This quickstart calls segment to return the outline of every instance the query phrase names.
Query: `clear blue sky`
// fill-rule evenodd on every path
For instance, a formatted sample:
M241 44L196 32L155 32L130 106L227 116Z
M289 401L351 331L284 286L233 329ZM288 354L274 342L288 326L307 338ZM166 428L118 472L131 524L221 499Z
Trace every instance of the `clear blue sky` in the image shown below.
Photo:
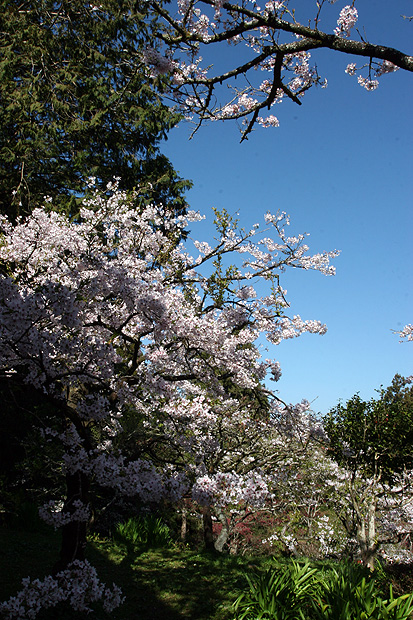
M413 75L403 71L381 77L379 89L369 93L358 85L356 79L344 74L346 64L362 60L334 52L319 51L312 54L321 75L328 78L328 89L314 89L306 94L300 107L286 101L275 109L281 125L278 129L257 129L240 145L238 128L233 121L206 125L189 141L192 126L185 122L171 132L163 150L183 177L193 179L194 187L188 194L189 205L207 216L207 222L194 229L194 236L211 241L212 207L225 208L231 213L239 212L241 224L247 226L261 219L266 211L284 210L291 215L291 233L309 232L308 244L313 252L340 248L341 256L334 261L338 273L333 278L302 271L286 273L280 283L288 290L292 314L299 314L305 319L318 319L327 324L329 330L324 337L307 334L271 347L268 355L281 363L283 374L276 386L280 397L290 403L306 398L313 402L314 411L325 412L340 399L347 399L357 392L365 399L375 396L375 389L389 384L396 371L406 376L413 374L413 343L402 343L392 332L413 321L412 296L412 139ZM412 1L358 0L359 27L364 25L370 42L392 46L412 55L413 25L399 16L413 14ZM319 26L333 24L346 1L325 8L331 18ZM223 61L226 48L222 47L213 52ZM316 4L307 0L299 0L298 8Z

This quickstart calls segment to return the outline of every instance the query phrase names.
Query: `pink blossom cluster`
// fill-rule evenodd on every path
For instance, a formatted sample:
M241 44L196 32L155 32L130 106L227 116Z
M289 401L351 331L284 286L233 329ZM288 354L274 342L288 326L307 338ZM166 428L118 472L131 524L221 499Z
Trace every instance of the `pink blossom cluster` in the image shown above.
M284 61L285 67L291 71L292 70L295 76L289 83L289 87L292 92L299 92L299 93L310 86L316 78L315 72L310 66L309 62L311 55L309 52L298 52L298 53L286 56Z
M188 2L188 0L178 0L178 23L185 23L186 27L191 29L194 34L198 35L203 42L207 42L211 39L210 31L215 29L215 25L209 18L209 17L193 4ZM219 0L214 3L215 14L215 19L219 20L223 3Z
M354 76L356 73L357 68L355 63L349 63L346 68L345 71L348 75Z
M174 83L178 86L184 84L186 81L194 79L202 79L207 77L207 71L200 66L203 59L200 57L194 60L188 64L184 59L179 64L175 63L174 71L173 76ZM196 102L200 103L200 99L194 98L193 100L189 99L186 106L190 107L196 104Z
M379 84L378 80L374 80L370 78L364 78L360 75L357 80L360 86L364 88L368 91L372 91L377 89L379 85Z
M74 500L72 503L71 511L63 511L63 501L50 500L50 501L39 508L39 515L47 524L51 525L56 529L74 521L84 522L88 522L90 518L90 507L86 505L80 500Z
M142 59L144 63L152 68L152 75L154 76L171 73L176 69L176 63L166 56L164 56L158 51L153 48L146 48L142 54Z
M379 85L378 79L373 79L371 76L371 71L373 67L373 76L377 78L385 74L394 72L398 70L398 67L391 62L385 60L376 64L372 66L369 65L369 76L366 78L361 75L358 76L357 80L360 86L364 88L369 91L372 91L377 89ZM357 67L355 63L351 63L346 66L345 72L349 75L353 76L356 75Z
M266 2L265 6L265 10L270 13L270 12L275 13L285 7L284 2L285 1L271 0L268 2Z
M399 333L401 340L399 341L403 341L405 339L408 341L413 341L413 326L412 324L407 324Z
M278 127L279 125L279 121L277 117L273 115L270 115L266 117L257 117L257 122L263 127Z
M262 507L271 497L270 490L266 479L268 476L262 476L260 472L255 471L244 475L237 474L236 472L219 472L213 475L206 474L205 476L199 478L192 489L192 498L200 504L203 505L227 506L231 504L235 506L242 502L249 506L258 507Z
M379 553L380 557L384 559L386 563L392 564L413 565L413 552L409 549L400 548L400 546L392 545L388 545L380 549L378 553Z
M104 609L108 614L121 604L124 599L120 590L114 583L111 589L99 580L95 569L87 562L74 561L69 567L53 576L47 576L43 580L26 578L22 582L23 588L18 595L0 604L0 611L7 620L27 620L35 618L42 609L54 607L60 603L67 601L76 612L88 612L92 611L89 604L102 600Z
M347 5L340 11L339 18L337 22L338 26L334 31L335 34L340 37L349 37L351 33L351 30L355 25L358 19L358 14L357 9L353 6Z
M388 73L392 73L400 69L393 63L389 61L385 60L376 68L375 73L376 76L380 76L385 74Z

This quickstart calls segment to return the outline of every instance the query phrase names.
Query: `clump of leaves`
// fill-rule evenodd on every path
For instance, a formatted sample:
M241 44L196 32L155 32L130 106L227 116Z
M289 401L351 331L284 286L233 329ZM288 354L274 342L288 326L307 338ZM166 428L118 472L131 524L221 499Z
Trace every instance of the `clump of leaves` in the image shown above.
M391 585L388 599L384 599L381 594L380 589L374 575L366 568L349 563L341 563L337 568L333 568L325 574L324 586L312 601L313 611L311 617L318 620L409 620L413 611L413 594L408 594L395 598Z
M123 523L118 523L113 534L113 538L115 542L129 546L135 546L149 548L160 548L170 546L172 542L171 534L168 526L163 522L161 518L151 515L143 517L134 517L129 519Z
M413 614L413 593L394 598L392 585L387 600L383 597L375 576L365 567L345 562L333 567L314 568L307 559L304 563L293 560L290 564L279 565L269 569L264 573L246 577L250 590L241 593L234 603L235 620L408 620Z
M303 563L293 560L291 563L270 568L263 574L250 576L246 575L250 590L242 593L234 603L234 607L236 620L260 620L264 618L278 620L305 620L309 617L306 612L310 610L310 602L319 592L322 586L315 568L307 561Z

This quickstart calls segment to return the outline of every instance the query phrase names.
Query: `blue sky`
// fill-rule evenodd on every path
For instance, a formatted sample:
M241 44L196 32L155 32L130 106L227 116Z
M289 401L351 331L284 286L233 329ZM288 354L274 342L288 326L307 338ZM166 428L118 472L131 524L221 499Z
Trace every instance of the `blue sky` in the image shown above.
M256 129L242 145L235 122L212 123L201 128L192 140L188 140L192 126L185 122L171 132L163 150L183 177L192 179L195 187L187 194L190 207L207 215L207 221L193 230L194 236L210 242L212 235L213 207L239 213L240 223L246 227L262 219L266 211L284 210L291 215L290 233L309 232L308 244L312 252L339 249L342 253L334 262L338 273L332 278L316 273L297 271L284 274L280 283L287 289L292 314L300 314L303 319L318 319L328 325L326 336L307 335L270 347L268 356L280 361L283 374L276 386L280 397L290 403L306 398L312 402L313 410L324 413L341 399L347 399L357 392L365 399L376 396L375 389L389 384L396 372L407 376L413 374L413 343L401 343L392 331L412 322L412 158L413 137L411 115L413 96L413 75L401 71L381 77L379 89L369 93L358 85L356 79L343 73L346 65L361 60L335 52L318 51L312 54L321 76L328 79L328 89L314 89L305 95L302 107L286 101L275 110L281 124L278 129ZM411 1L358 0L359 26L365 26L369 42L388 45L412 54L413 25L399 16L413 14ZM346 2L339 2L325 9L330 17L320 27L334 26L339 12ZM212 54L220 63L225 61L226 47L219 47ZM300 0L298 9L316 5L308 0Z

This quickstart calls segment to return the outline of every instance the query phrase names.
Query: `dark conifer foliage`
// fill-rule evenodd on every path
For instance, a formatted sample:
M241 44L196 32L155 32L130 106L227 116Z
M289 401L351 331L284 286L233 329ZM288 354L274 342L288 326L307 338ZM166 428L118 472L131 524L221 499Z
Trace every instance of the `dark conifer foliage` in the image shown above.
M42 202L45 195L53 198L53 207L73 215L76 209L76 198L85 192L87 177L94 176L102 188L115 177L121 177L121 189L132 190L139 187L140 200L161 202L180 213L186 206L183 193L190 185L178 176L171 163L159 150L159 143L180 118L161 102L163 85L160 78L157 82L157 94L145 78L144 68L140 61L142 51L150 42L154 27L135 0L100 0L96 4L80 0L0 0L0 211L14 217L27 214Z

